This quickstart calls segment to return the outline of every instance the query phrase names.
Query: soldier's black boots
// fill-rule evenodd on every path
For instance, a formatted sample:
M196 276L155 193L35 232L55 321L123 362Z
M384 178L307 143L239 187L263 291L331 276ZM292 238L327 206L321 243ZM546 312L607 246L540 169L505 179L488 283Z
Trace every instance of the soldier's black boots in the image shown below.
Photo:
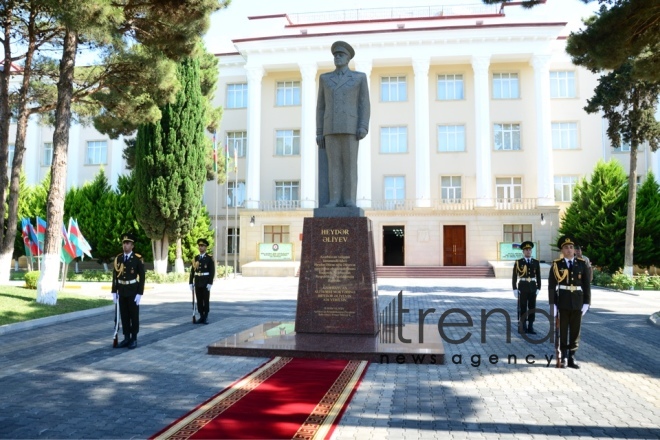
M123 348L128 347L131 341L129 338L124 338L123 341L118 344L117 348Z
M128 346L129 349L133 349L137 348L137 340L136 338L132 338Z
M575 369L579 369L580 367L575 361L574 357L574 353L569 353L568 362L568 367L571 368Z
M529 334L538 334L534 331L533 327L533 325L531 322L528 327L527 332Z

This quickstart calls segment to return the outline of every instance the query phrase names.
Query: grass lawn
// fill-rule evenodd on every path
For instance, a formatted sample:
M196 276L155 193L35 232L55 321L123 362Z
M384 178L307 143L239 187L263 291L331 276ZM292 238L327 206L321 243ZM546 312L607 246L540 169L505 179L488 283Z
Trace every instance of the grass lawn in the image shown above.
M0 325L8 324L77 311L95 308L113 304L112 300L92 298L81 295L66 293L58 293L57 298L57 302L55 306L40 304L36 302L37 291L26 289L22 287L6 286L0 286Z

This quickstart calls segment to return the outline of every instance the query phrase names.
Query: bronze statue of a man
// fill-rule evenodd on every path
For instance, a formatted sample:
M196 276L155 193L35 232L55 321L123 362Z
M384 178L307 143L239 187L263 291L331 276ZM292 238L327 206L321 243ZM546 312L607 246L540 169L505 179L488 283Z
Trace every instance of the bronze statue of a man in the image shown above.
M367 135L370 115L370 104L367 78L365 73L353 71L348 68L349 61L354 57L355 51L347 42L337 41L331 47L336 70L320 75L316 119L317 125L316 140L319 147L326 150L328 161L329 203L324 207L355 207L357 188L357 162L359 141Z

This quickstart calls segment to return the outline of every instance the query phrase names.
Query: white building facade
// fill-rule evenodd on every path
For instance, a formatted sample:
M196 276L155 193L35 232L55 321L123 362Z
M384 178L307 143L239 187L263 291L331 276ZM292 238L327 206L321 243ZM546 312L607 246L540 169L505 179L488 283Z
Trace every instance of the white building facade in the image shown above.
M574 186L580 178L588 176L599 159L617 158L628 170L629 156L625 147L611 148L601 115L587 115L583 109L597 84L597 76L573 65L564 51L567 23L507 18L507 8L476 5L459 8L438 7L361 10L330 13L251 17L256 29L277 28L273 32L255 31L254 37L233 40L238 52L219 54L219 80L215 103L225 109L216 137L220 148L237 158L225 185L206 182L204 199L217 231L216 260L240 266L258 259L258 243L293 243L294 260L300 260L303 221L317 205L316 100L319 74L335 69L330 47L335 40L348 41L357 52L350 68L368 74L372 112L369 133L360 143L357 204L373 222L377 265L434 266L484 266L499 258L500 242L535 241L539 260L553 259L561 210L570 203ZM123 139L111 140L90 128L73 127L69 155L68 186L89 182L103 165L112 183L126 170L121 154ZM25 164L29 182L39 181L47 169L52 130L31 122ZM643 178L651 168L658 175L658 156L645 147L639 152L638 173Z

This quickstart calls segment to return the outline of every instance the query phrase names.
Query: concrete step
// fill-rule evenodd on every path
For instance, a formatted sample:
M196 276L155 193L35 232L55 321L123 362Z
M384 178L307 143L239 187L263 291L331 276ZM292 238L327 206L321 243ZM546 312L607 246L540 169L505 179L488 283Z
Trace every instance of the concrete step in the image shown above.
M491 266L377 266L377 277L382 278L475 278L494 278L495 274Z

